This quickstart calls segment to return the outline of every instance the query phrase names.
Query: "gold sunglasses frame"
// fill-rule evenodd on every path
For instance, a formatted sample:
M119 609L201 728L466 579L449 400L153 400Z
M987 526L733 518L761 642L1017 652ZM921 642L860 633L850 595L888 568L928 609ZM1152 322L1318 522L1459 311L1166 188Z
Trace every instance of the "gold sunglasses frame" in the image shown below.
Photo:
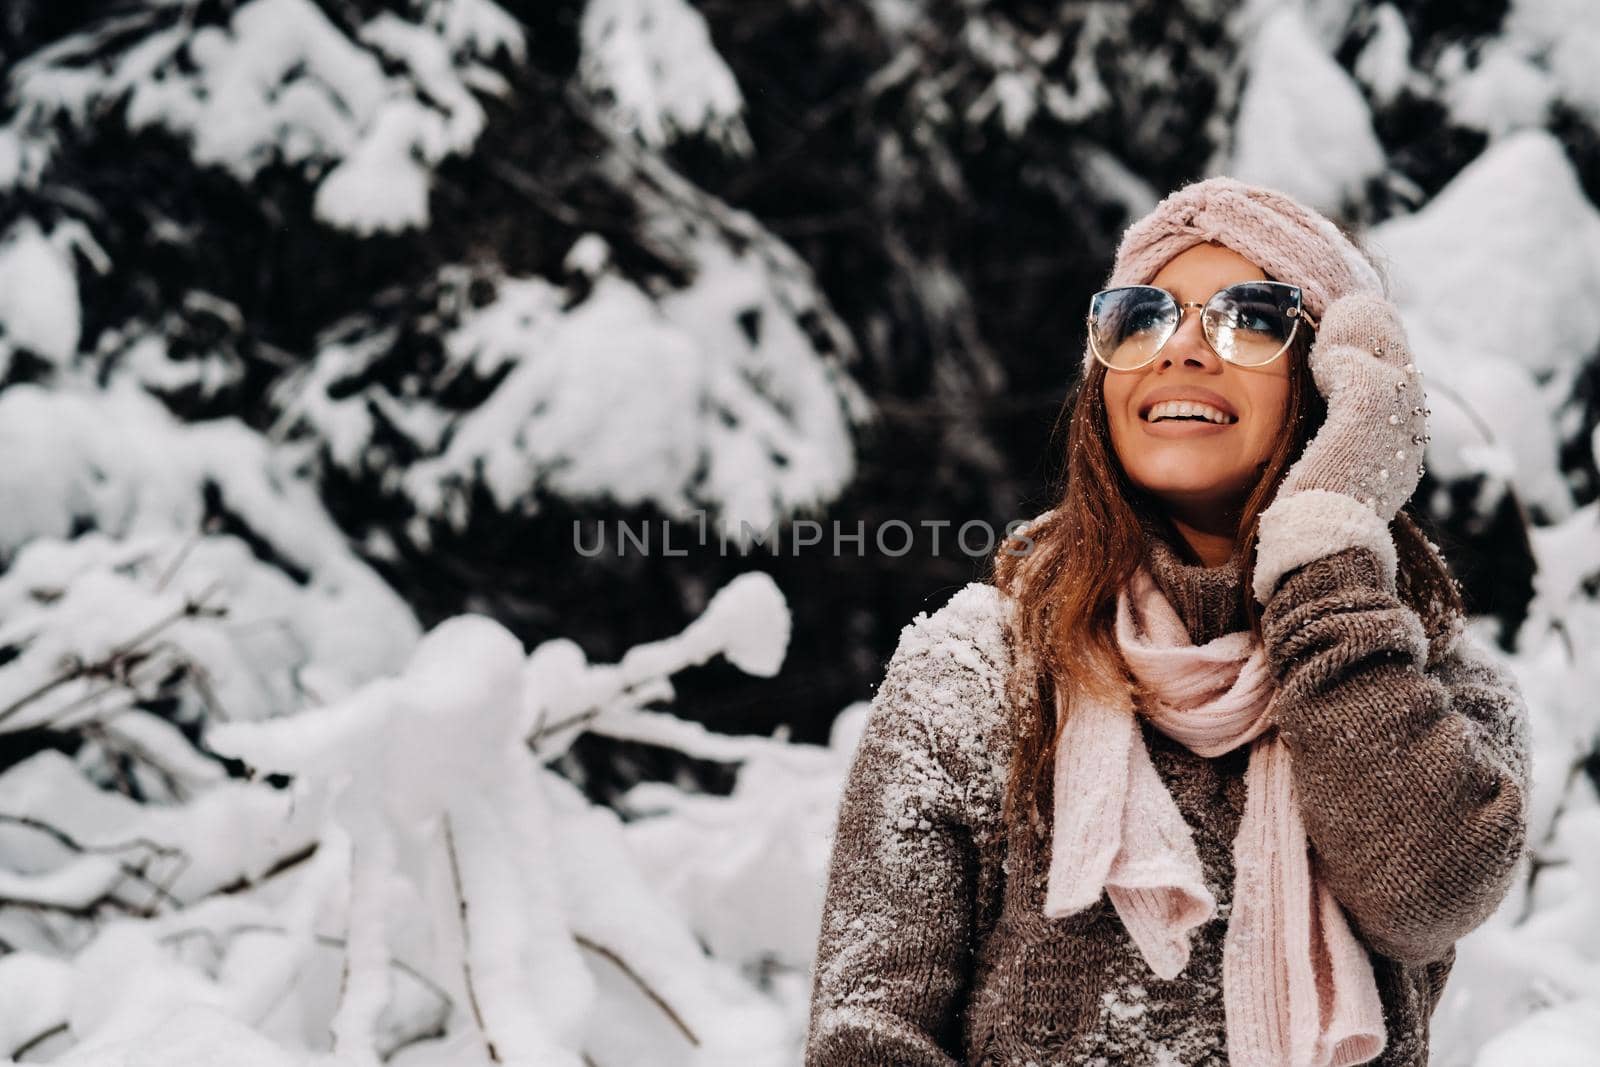
M1293 291L1295 303L1285 311L1286 316L1294 320L1289 333L1280 349L1267 359L1256 364L1242 364L1217 350L1205 328L1202 317L1202 334L1208 346L1223 360L1239 367L1251 369L1270 365L1291 347L1301 322L1305 321L1314 333L1320 325L1303 307L1303 292L1300 286L1268 279L1232 283L1217 290L1204 302L1180 302L1173 293L1161 287L1150 285L1118 286L1100 290L1090 296L1091 311L1086 320L1088 345L1093 356L1111 371L1128 371L1139 370L1154 362L1166 345L1182 326L1186 309L1193 307L1204 310L1218 296L1238 284L1264 284L1282 287ZM1178 318L1171 333L1158 344L1147 360L1133 367L1115 367L1101 355L1094 341L1096 319L1092 310L1096 299L1105 293L1124 288L1148 288L1163 292L1178 308Z

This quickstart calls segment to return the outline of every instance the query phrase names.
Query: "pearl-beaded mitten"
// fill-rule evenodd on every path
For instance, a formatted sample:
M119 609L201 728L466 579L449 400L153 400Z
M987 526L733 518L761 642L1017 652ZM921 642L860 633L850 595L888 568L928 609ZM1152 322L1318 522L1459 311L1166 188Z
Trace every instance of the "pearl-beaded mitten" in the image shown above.
M1260 516L1252 592L1264 606L1285 574L1301 565L1351 546L1367 546L1375 553L1392 590L1398 561L1389 523L1416 488L1422 472L1427 410L1420 373L1413 363L1398 312L1388 300L1369 292L1357 292L1335 299L1326 310L1308 359L1314 380L1327 405L1327 418L1286 474L1269 507Z

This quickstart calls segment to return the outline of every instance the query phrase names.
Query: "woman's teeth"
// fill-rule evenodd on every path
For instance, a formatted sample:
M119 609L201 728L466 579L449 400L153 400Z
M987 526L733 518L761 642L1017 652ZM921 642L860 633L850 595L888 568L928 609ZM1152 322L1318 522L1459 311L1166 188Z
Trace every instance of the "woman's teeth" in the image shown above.
M1199 417L1215 423L1228 424L1235 422L1235 418L1210 405L1191 401L1166 401L1155 404L1146 415L1146 421L1155 422L1165 418Z

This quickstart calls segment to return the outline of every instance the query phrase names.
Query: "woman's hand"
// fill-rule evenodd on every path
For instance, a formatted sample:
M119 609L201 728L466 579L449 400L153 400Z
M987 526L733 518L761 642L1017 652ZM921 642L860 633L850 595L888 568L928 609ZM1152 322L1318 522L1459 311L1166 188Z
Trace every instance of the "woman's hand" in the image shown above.
M1308 359L1313 377L1328 406L1326 420L1285 475L1271 505L1260 515L1254 593L1264 605L1285 573L1309 561L1355 545L1372 547L1392 584L1397 563L1388 524L1414 491L1421 476L1428 413L1420 373L1415 368L1397 310L1384 297L1363 291L1336 299L1325 312Z

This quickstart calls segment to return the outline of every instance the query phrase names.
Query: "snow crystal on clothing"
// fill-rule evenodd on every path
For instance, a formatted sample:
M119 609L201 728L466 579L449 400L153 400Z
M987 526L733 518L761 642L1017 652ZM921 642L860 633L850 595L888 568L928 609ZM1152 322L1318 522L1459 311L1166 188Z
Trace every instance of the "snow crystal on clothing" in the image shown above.
M1202 1067L1226 1064L1221 953L1202 951L1197 945L1188 965L1177 978L1169 981L1155 979L1123 931L1117 935L1129 949L1120 955L1100 1000L1098 1015L1085 1051L1095 1055L1085 1062L1102 1063L1109 1067L1152 1067L1162 1064ZM1231 872L1208 872L1205 885L1219 902L1216 913L1195 934L1214 942L1225 934L1232 907L1233 886L1217 880L1218 873L1231 877Z
M1136 1020L1143 1016L1147 1010L1146 991L1142 985L1132 985L1122 989L1108 989L1102 996L1102 1011L1121 1022ZM1122 999L1122 995L1126 995L1129 999Z
M835 851L833 862L847 864L858 901L834 897L822 925L822 951L817 962L818 982L839 992L814 1029L817 1041L836 1028L867 1030L894 1024L875 1007L899 995L894 976L883 974L877 962L888 945L907 935L959 940L970 935L954 913L881 907L881 901L939 900L949 889L952 827L982 828L997 823L1004 768L984 737L1002 724L1004 651L997 589L972 582L932 615L923 612L905 627L876 694L848 776L840 814L840 846L871 862L857 863L848 851ZM927 922L931 913L943 920L937 930L907 931L906 924ZM958 976L940 971L934 978L952 983Z
M1002 789L1008 769L1002 751L1006 746L994 743L992 731L1005 727L1001 720L1007 676L1012 664L1003 613L1010 609L1008 597L993 585L973 581L957 592L945 605L930 615L923 611L903 628L890 670L898 662L925 657L941 662L936 681L928 683L922 708L932 706L947 710L933 721L943 742L974 767L986 764L984 784Z

